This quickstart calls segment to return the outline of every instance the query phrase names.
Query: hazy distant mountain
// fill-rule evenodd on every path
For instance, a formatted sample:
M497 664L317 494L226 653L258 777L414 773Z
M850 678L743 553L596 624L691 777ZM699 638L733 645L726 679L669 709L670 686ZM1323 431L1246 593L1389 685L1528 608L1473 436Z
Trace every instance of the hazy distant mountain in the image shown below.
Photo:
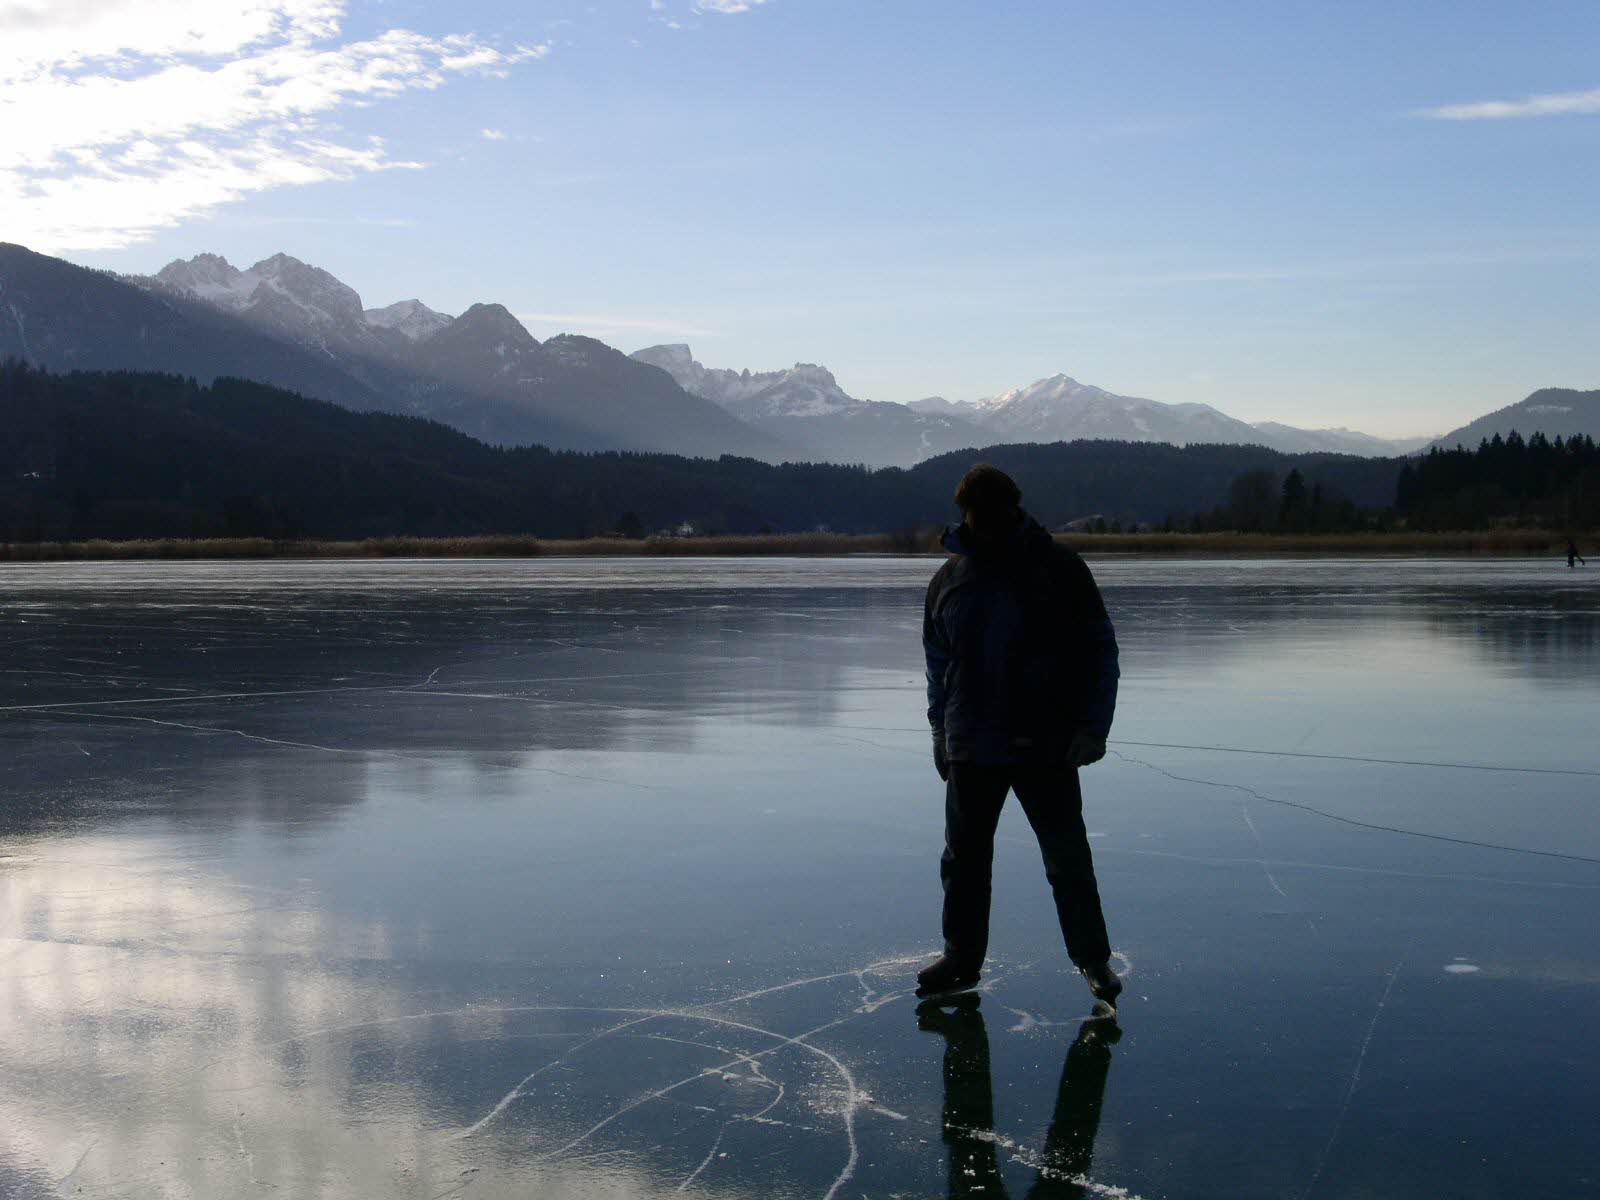
M784 453L782 444L603 344L580 338L555 338L539 344L502 305L475 305L458 319L437 312L415 299L368 311L355 291L328 272L280 253L241 271L214 253L176 261L142 283L154 291L190 298L234 316L260 331L326 357L340 369L393 400L392 409L437 419L487 441L543 444L580 449L639 449L714 456L725 452L774 459Z
M1581 391L1561 388L1547 388L1536 391L1522 401L1484 416L1435 440L1432 444L1448 449L1459 444L1473 450L1481 441L1498 434L1503 437L1514 430L1526 438L1539 431L1553 440L1557 435L1565 439L1580 433L1600 440L1600 390Z
M780 378L784 372L753 373L747 369L742 371L708 368L694 359L690 347L685 344L662 344L633 352L632 358L667 371L683 389L726 407L765 389Z
M594 339L564 334L539 344L503 306L478 304L432 336L417 341L406 360L432 376L465 383L476 390L531 406L565 425L590 432L589 447L652 450L706 457L729 453L775 461L792 455L782 442L738 420L717 405L680 388L669 375ZM583 443L562 443L580 449Z
M978 407L975 401L952 401L942 396L932 396L909 402L906 406L914 411L929 414L958 417L965 420L974 421L978 420Z
M635 352L633 358L666 371L682 388L716 403L738 419L793 446L799 456L823 461L908 466L936 454L980 444L984 434L968 421L937 414L919 413L904 405L860 400L847 394L827 368L802 362L787 370L756 372L709 368L695 360L687 344L657 345Z
M1267 445L1288 452L1329 452L1373 456L1399 457L1426 446L1434 439L1430 437L1387 439L1339 427L1318 429L1303 429L1275 422L1257 422L1252 425L1262 435Z
M1276 422L1245 423L1205 404L1172 404L1121 395L1058 374L989 398L975 401L953 401L937 396L912 402L909 407L922 413L945 415L974 422L991 431L1030 441L1093 439L1169 442L1178 446L1197 443L1256 444L1290 453L1332 452L1370 456L1399 456L1428 443L1428 438L1390 440L1344 429L1302 429Z
M1262 441L1255 428L1204 404L1171 404L1114 394L1096 386L1083 384L1065 375L1059 374L978 402L978 416L985 427L1016 441L1047 441L1087 439L1165 442L1180 446L1195 443L1254 443Z

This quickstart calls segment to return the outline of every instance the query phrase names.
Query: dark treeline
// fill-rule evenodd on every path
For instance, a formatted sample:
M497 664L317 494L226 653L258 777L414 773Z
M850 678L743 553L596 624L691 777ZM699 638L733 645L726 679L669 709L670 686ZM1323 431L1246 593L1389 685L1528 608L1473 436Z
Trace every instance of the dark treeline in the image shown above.
M1403 468L1398 481L1396 507L1411 528L1435 530L1478 529L1493 524L1516 524L1542 528L1574 530L1600 527L1600 454L1592 437L1581 435L1551 440L1537 432L1525 439L1513 430L1503 439L1497 434L1472 451L1459 447L1446 451L1436 448Z
M917 465L910 474L926 477L931 495L948 496L949 483L980 455L1013 474L1024 488L1026 505L1050 527L1097 516L1108 530L1127 530L1143 526L1169 530L1240 529L1278 529L1277 520L1259 521L1233 503L1240 479L1262 481L1274 492L1287 477L1295 476L1326 498L1329 510L1348 511L1350 524L1325 526L1325 531L1367 528L1369 514L1392 506L1399 461L1332 454L1288 455L1259 446L1228 444L1197 444L1179 447L1164 443L1079 441L1068 443L1003 445L976 452L945 455Z
M1359 503L1351 493L1338 486L1338 472L1328 472L1329 480L1311 479L1296 465L1284 472L1266 468L1253 469L1235 477L1227 487L1225 500L1208 511L1197 513L1187 521L1172 527L1191 532L1236 531L1254 533L1315 534L1386 531L1395 524L1391 493L1378 502ZM1356 460L1384 462L1392 479L1399 466L1389 460Z
M663 454L554 452L539 447L495 448L433 421L378 413L359 413L252 382L224 378L207 387L181 376L121 372L54 374L12 363L0 365L0 540L238 536L347 538L391 535L446 536L515 532L550 537L586 536L629 524L638 533L691 524L698 530L741 533L830 527L844 531L882 528L873 513L908 526L920 510L903 477L832 465L773 466L736 456L704 461Z
M346 538L393 535L446 536L516 532L552 538L681 529L728 534L811 531L888 532L937 524L950 518L952 484L971 462L984 457L1017 476L1030 509L1049 526L1099 516L1108 528L1152 527L1337 530L1369 527L1392 516L1400 462L1328 454L1290 456L1256 446L1087 442L1010 445L942 456L907 470L812 464L773 465L746 458L695 459L663 454L554 452L539 447L493 448L430 420L357 412L250 382L224 378L207 387L181 376L122 372L53 374L12 362L0 365L0 540L238 536Z

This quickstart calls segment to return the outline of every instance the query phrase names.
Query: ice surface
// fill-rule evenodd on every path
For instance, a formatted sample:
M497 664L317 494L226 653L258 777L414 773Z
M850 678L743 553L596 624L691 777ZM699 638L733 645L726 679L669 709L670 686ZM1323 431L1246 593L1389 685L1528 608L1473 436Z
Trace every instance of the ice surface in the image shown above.
M641 1196L1114 1196L1582 1195L1595 1179L1584 1114L1592 1107L1600 1010L1600 834L1594 730L1600 687L1600 578L1553 563L1094 562L1123 641L1124 685L1111 756L1083 777L1110 932L1129 976L1116 1041L1064 959L1026 822L1008 809L998 847L993 958L975 1011L918 1015L908 993L915 967L935 949L941 799L921 721L920 605L928 559L78 564L5 567L0 597L0 1195Z

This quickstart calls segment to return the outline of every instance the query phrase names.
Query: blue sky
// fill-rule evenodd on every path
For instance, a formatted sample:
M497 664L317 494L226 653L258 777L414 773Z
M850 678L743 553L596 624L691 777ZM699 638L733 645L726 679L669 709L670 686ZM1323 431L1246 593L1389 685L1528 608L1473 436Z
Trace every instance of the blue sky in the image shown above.
M1213 404L1236 416L1400 434L1441 431L1547 385L1600 387L1600 7L1590 3L1091 4L1044 0L984 4L887 0L637 0L347 4L337 0L29 0L0 11L0 36L0 117L35 131L0 159L0 235L88 264L138 272L209 249L243 266L280 249L333 271L374 306L413 296L452 313L479 299L503 302L538 335L587 331L623 348L685 340L708 365L768 369L800 360L827 363L852 394L875 399L976 398L1059 371L1123 393Z

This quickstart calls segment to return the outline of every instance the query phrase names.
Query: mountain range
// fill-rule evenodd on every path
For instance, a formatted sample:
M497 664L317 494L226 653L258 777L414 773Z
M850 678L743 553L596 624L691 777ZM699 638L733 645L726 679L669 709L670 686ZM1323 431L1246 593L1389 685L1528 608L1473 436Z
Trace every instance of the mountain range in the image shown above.
M788 370L757 372L710 368L695 360L688 345L666 343L635 352L634 358L665 369L683 389L715 402L734 415L784 441L817 450L825 460L908 466L948 450L972 447L996 441L1047 442L1087 439L1167 443L1180 446L1198 443L1255 444L1289 453L1331 452L1396 458L1428 444L1428 437L1393 441L1341 429L1307 430L1270 422L1251 425L1203 404L1172 404L1116 394L1060 374L979 401L951 401L937 396L903 405L859 400L848 395L826 368L802 362Z
M1259 445L1289 453L1327 452L1392 458L1419 449L1428 439L1390 441L1343 429L1302 429L1274 422L1249 424L1204 404L1173 404L1122 395L1057 374L975 402L930 398L904 405L855 398L822 366L803 362L785 370L755 372L704 366L684 344L652 346L628 356L592 338L564 334L539 342L502 304L480 303L453 317L413 299L368 309L357 292L329 273L280 252L243 270L212 253L173 262L152 276L115 276L0 243L0 354L55 369L133 369L175 372L206 381L225 376L257 380L351 408L433 418L489 443L583 450L626 449L708 457L731 454L772 462L813 461L907 467L941 454L995 444L1099 439L1158 443ZM1580 393L1549 390L1437 440L1445 445L1519 428L1600 434L1600 411Z
M1333 452L1372 456L1401 456L1427 444L1430 438L1384 439L1345 429L1303 429L1275 422L1245 423L1203 403L1172 404L1116 394L1060 373L985 399L962 402L933 397L910 404L915 411L967 420L997 434L1023 441L1094 439L1167 442L1178 446L1198 443L1257 444L1289 453Z
M201 302L236 316L254 328L331 360L356 379L402 399L403 411L438 419L489 442L538 443L573 449L651 449L686 454L733 453L772 458L785 448L595 339L565 335L539 342L499 303L475 303L457 318L437 312L415 299L368 311L355 291L329 273L280 253L241 271L212 253L170 263L154 276L128 280L152 293Z
M856 399L845 392L828 369L814 364L798 363L791 369L765 372L708 368L695 360L687 344L653 346L634 353L633 359L665 370L681 388L715 403L740 420L786 444L804 448L805 456L822 461L907 467L941 453L974 447L988 440L976 424L964 418L917 411L905 405Z
M451 320L414 302L366 313L357 294L327 273L280 254L241 271L214 255L172 264L156 276L122 278L0 243L0 354L54 369L129 369L174 372L207 382L223 376L259 381L355 409L434 418L490 444L540 444L558 448L664 450L689 455L732 453L764 458L782 457L788 449L707 401L682 391L666 375L592 339L565 335L538 343L502 305L479 304Z

